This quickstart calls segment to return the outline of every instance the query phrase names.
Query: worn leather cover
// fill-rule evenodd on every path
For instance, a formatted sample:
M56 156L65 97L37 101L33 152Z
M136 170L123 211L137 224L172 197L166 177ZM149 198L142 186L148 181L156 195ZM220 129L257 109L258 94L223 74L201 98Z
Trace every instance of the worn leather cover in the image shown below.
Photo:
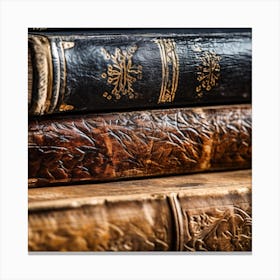
M63 183L72 183L84 181L99 181L173 174L182 174L203 171L251 168L251 105L226 105L221 106L194 108L184 108L108 113L67 116L59 116L55 118L29 121L28 134L28 170L30 187L53 185Z
M103 183L92 185L37 188L29 189L28 193L29 203L28 230L28 247L30 252L41 251L186 251L190 252L205 251L252 251L251 174L251 169L242 171L220 172L119 182Z
M77 31L73 30L41 32L29 31L28 44L29 58L28 63L29 81L29 116L68 112L95 111L116 111L121 109L158 108L216 104L251 103L251 29L242 29L234 30L228 29L174 29L170 31L158 29L142 31L117 30Z

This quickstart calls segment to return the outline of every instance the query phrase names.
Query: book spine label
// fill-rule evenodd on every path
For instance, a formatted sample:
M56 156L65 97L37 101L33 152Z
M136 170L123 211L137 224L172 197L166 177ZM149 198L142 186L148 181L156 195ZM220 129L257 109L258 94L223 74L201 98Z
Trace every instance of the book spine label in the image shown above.
M32 78L29 84L29 116L65 112L98 111L123 109L180 106L202 104L246 103L251 101L251 32L229 33L183 34L173 36L161 34L156 35L134 34L123 35L58 35L30 34L28 39L29 53L29 74Z
M110 195L101 201L97 199L91 199L98 202L85 205L73 200L71 206L52 209L43 209L29 210L29 228L28 241L29 251L187 251L191 252L202 251L251 251L252 239L251 189L245 181L242 186L234 184L222 186L214 182L211 187L203 188L197 187L195 191L189 186L190 192L186 189L177 193L140 196L138 193L138 198L121 198L110 199Z
M194 108L182 108L159 110L122 112L116 113L91 114L52 118L52 120L34 120L29 122L29 142L28 153L29 187L63 183L89 181L99 181L126 178L188 173L200 171L251 168L251 105L228 105L221 106Z

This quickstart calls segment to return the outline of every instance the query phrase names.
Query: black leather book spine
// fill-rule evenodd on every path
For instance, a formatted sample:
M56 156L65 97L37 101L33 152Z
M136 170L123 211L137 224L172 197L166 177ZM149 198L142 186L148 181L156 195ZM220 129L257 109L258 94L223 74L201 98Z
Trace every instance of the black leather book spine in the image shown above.
M123 32L116 34L112 32L47 32L29 32L28 40L29 62L29 116L68 112L74 112L115 111L125 109L157 108L187 106L242 103L251 103L251 31L247 29L243 32L239 31L229 32L217 30L195 32L191 30L165 33L145 32Z

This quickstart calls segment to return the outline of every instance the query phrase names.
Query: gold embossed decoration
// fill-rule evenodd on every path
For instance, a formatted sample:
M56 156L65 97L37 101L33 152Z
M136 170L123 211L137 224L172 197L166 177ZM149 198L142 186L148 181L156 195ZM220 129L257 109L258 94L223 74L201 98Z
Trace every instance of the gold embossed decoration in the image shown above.
M123 96L127 95L131 99L137 98L137 94L132 87L134 82L138 79L142 79L142 65L134 65L132 59L133 54L137 51L137 46L132 46L126 50L122 50L118 48L115 49L115 53L111 54L102 47L101 51L106 60L110 60L112 63L107 65L107 72L102 73L101 78L107 79L107 83L113 85L114 87L111 92L104 92L102 96L109 100L113 99L111 98L119 99Z
M217 83L220 77L220 65L219 63L221 59L222 58L215 53L216 52L208 51L204 51L203 53L202 51L202 56L200 57L201 63L197 68L197 80L199 84L196 88L196 92L200 98L203 94L203 90L210 91L213 87L217 86ZM201 51L200 48L199 51Z
M161 56L162 64L162 82L160 95L157 103L164 103L173 101L175 96L178 84L179 70L179 61L178 56L176 52L175 45L175 41L172 39L158 39L153 41L159 46Z

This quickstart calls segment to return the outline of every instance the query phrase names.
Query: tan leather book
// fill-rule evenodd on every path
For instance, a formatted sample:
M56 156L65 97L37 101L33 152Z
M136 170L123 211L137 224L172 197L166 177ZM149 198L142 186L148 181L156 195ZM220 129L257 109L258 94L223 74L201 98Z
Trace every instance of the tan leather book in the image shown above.
M182 174L206 171L241 169L251 168L251 131L252 125L251 104L231 105L153 110L103 113L95 114L59 116L55 118L30 120L28 135L28 163L29 187L45 186L81 182L96 182L130 178Z
M237 171L218 172L147 179L83 185L39 188L28 189L29 209L29 232L28 237L29 251L131 251L251 251L252 237L251 192L251 170L241 170Z

